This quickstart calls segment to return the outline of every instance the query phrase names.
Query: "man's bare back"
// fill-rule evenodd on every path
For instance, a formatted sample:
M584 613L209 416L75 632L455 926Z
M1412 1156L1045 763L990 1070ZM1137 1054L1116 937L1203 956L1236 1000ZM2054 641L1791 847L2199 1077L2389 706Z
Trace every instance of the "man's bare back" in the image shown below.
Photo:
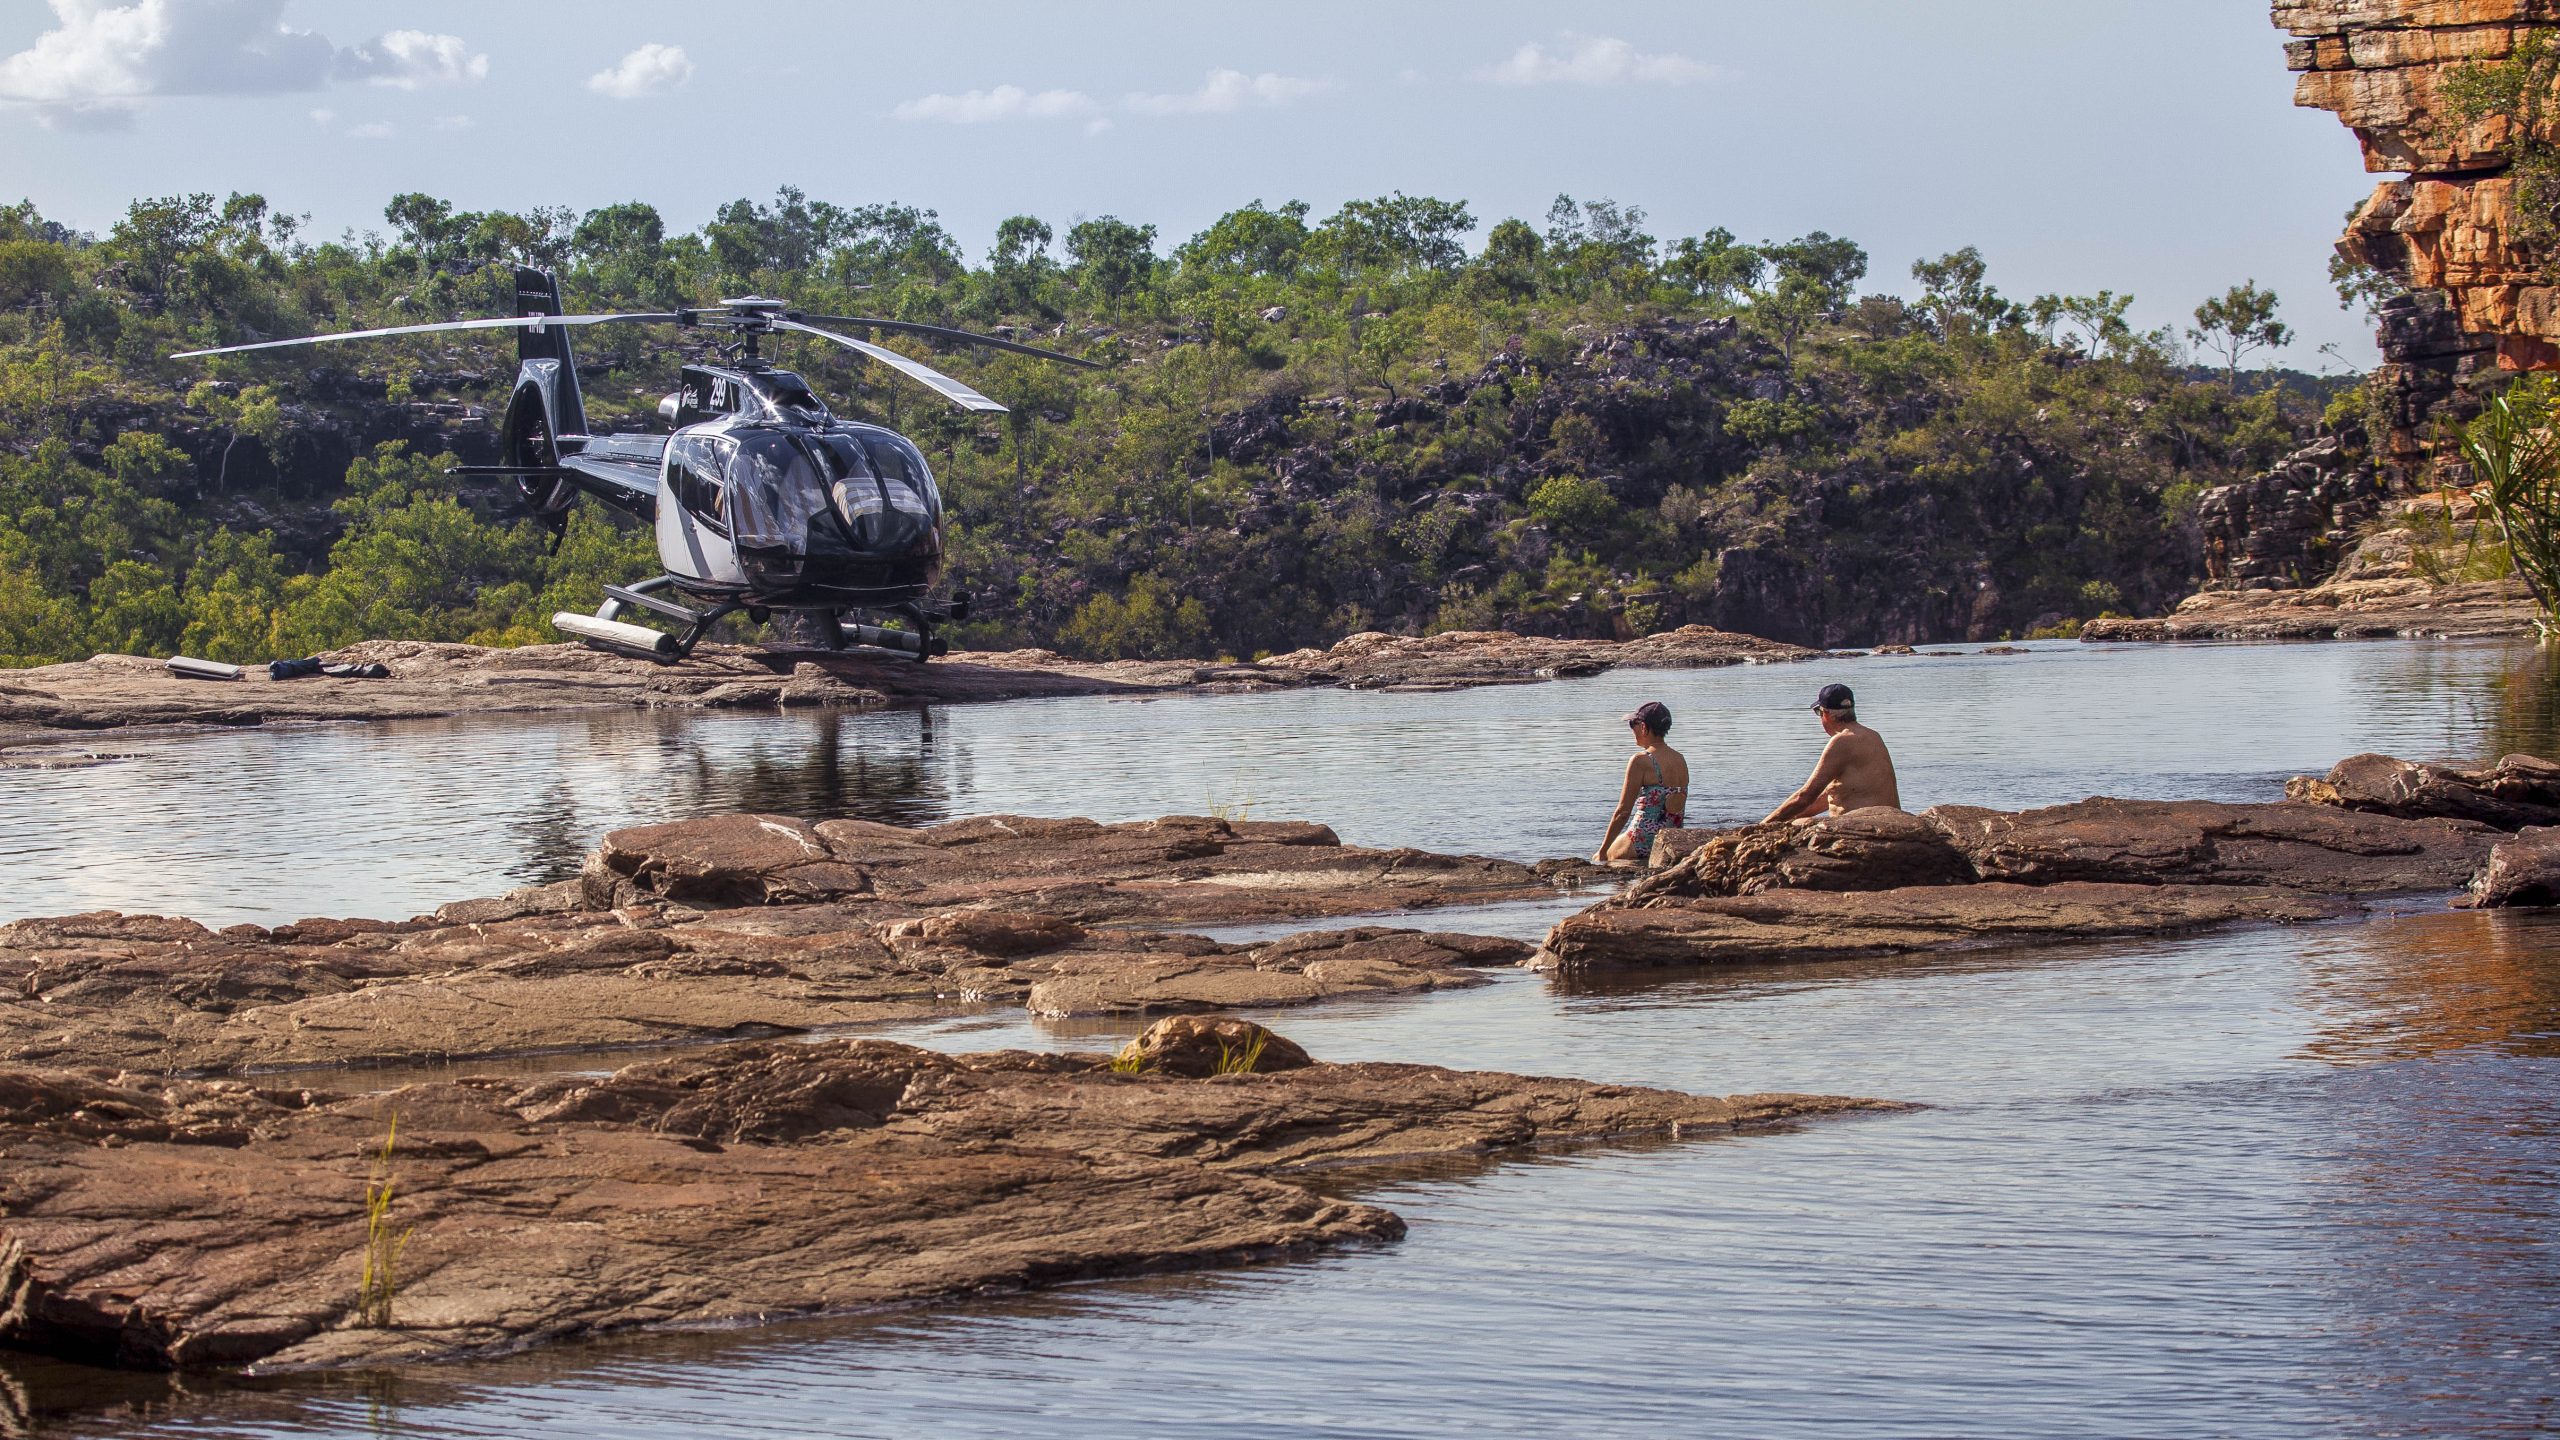
M1795 820L1825 809L1834 814L1871 807L1901 808L1896 772L1887 745L1876 732L1855 720L1854 697L1845 686L1827 686L1814 708L1830 738L1808 780L1766 817L1767 822Z

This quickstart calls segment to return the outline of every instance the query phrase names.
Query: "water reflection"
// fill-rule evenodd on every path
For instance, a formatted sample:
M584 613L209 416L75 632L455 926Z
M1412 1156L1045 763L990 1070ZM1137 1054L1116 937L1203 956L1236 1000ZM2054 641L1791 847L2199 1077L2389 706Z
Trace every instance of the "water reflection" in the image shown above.
M2546 756L2560 755L2560 645L2544 644L2525 650L2499 679L2499 691L2482 758L2518 753Z
M2527 910L2404 915L2364 925L2325 928L2308 936L2303 957L2304 999L2319 1023L2302 1050L2304 1056L2342 1064L2415 1057L2487 1045L2523 1056L2560 1059L2560 914Z

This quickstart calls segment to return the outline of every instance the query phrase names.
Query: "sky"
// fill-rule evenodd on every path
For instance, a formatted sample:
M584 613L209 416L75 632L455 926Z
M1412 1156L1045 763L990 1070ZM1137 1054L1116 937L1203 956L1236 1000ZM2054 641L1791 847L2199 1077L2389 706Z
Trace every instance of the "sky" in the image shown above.
M1320 217L1345 200L1402 191L1468 201L1479 221L1542 217L1558 193L1639 205L1664 242L1722 225L1748 242L1825 231L1857 240L1874 257L1867 288L1909 293L1911 262L1974 244L2005 295L2132 293L2137 326L2187 325L2197 302L2245 279L2275 289L2297 337L2277 361L2330 372L2373 363L2369 324L2338 306L2325 267L2345 210L2371 189L2351 134L2327 113L2294 109L2279 36L2255 0L1581 0L1570 6L1501 0L1295 0L1284 6L1117 0L878 5L859 0L11 0L0 12L0 204L26 197L47 217L102 235L137 196L254 190L328 234L381 229L389 196L420 189L475 209L649 201L678 229L702 224L720 203L790 185L844 205L890 200L935 209L974 259L1005 216L1030 212L1058 228L1104 213L1157 227L1165 250L1240 204L1305 199Z

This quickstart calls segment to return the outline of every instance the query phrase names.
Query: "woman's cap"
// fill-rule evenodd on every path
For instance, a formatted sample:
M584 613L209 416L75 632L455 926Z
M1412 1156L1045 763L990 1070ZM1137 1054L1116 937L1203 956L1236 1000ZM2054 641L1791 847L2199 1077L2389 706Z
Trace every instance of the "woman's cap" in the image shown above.
M1835 683L1822 688L1812 709L1838 711L1853 710L1856 704L1852 690L1847 685Z
M1623 717L1623 723L1632 724L1642 723L1658 734L1666 733L1672 721L1671 712L1661 702L1646 702Z

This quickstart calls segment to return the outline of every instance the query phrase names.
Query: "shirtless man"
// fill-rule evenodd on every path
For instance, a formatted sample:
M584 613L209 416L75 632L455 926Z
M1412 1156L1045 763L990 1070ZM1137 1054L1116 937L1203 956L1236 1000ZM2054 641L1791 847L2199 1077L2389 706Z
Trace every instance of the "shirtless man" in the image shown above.
M1856 721L1854 694L1846 685L1832 684L1822 689L1813 707L1829 739L1816 766L1806 782L1766 817L1764 823L1797 820L1826 809L1835 814L1868 807L1902 808L1892 759L1880 735Z

